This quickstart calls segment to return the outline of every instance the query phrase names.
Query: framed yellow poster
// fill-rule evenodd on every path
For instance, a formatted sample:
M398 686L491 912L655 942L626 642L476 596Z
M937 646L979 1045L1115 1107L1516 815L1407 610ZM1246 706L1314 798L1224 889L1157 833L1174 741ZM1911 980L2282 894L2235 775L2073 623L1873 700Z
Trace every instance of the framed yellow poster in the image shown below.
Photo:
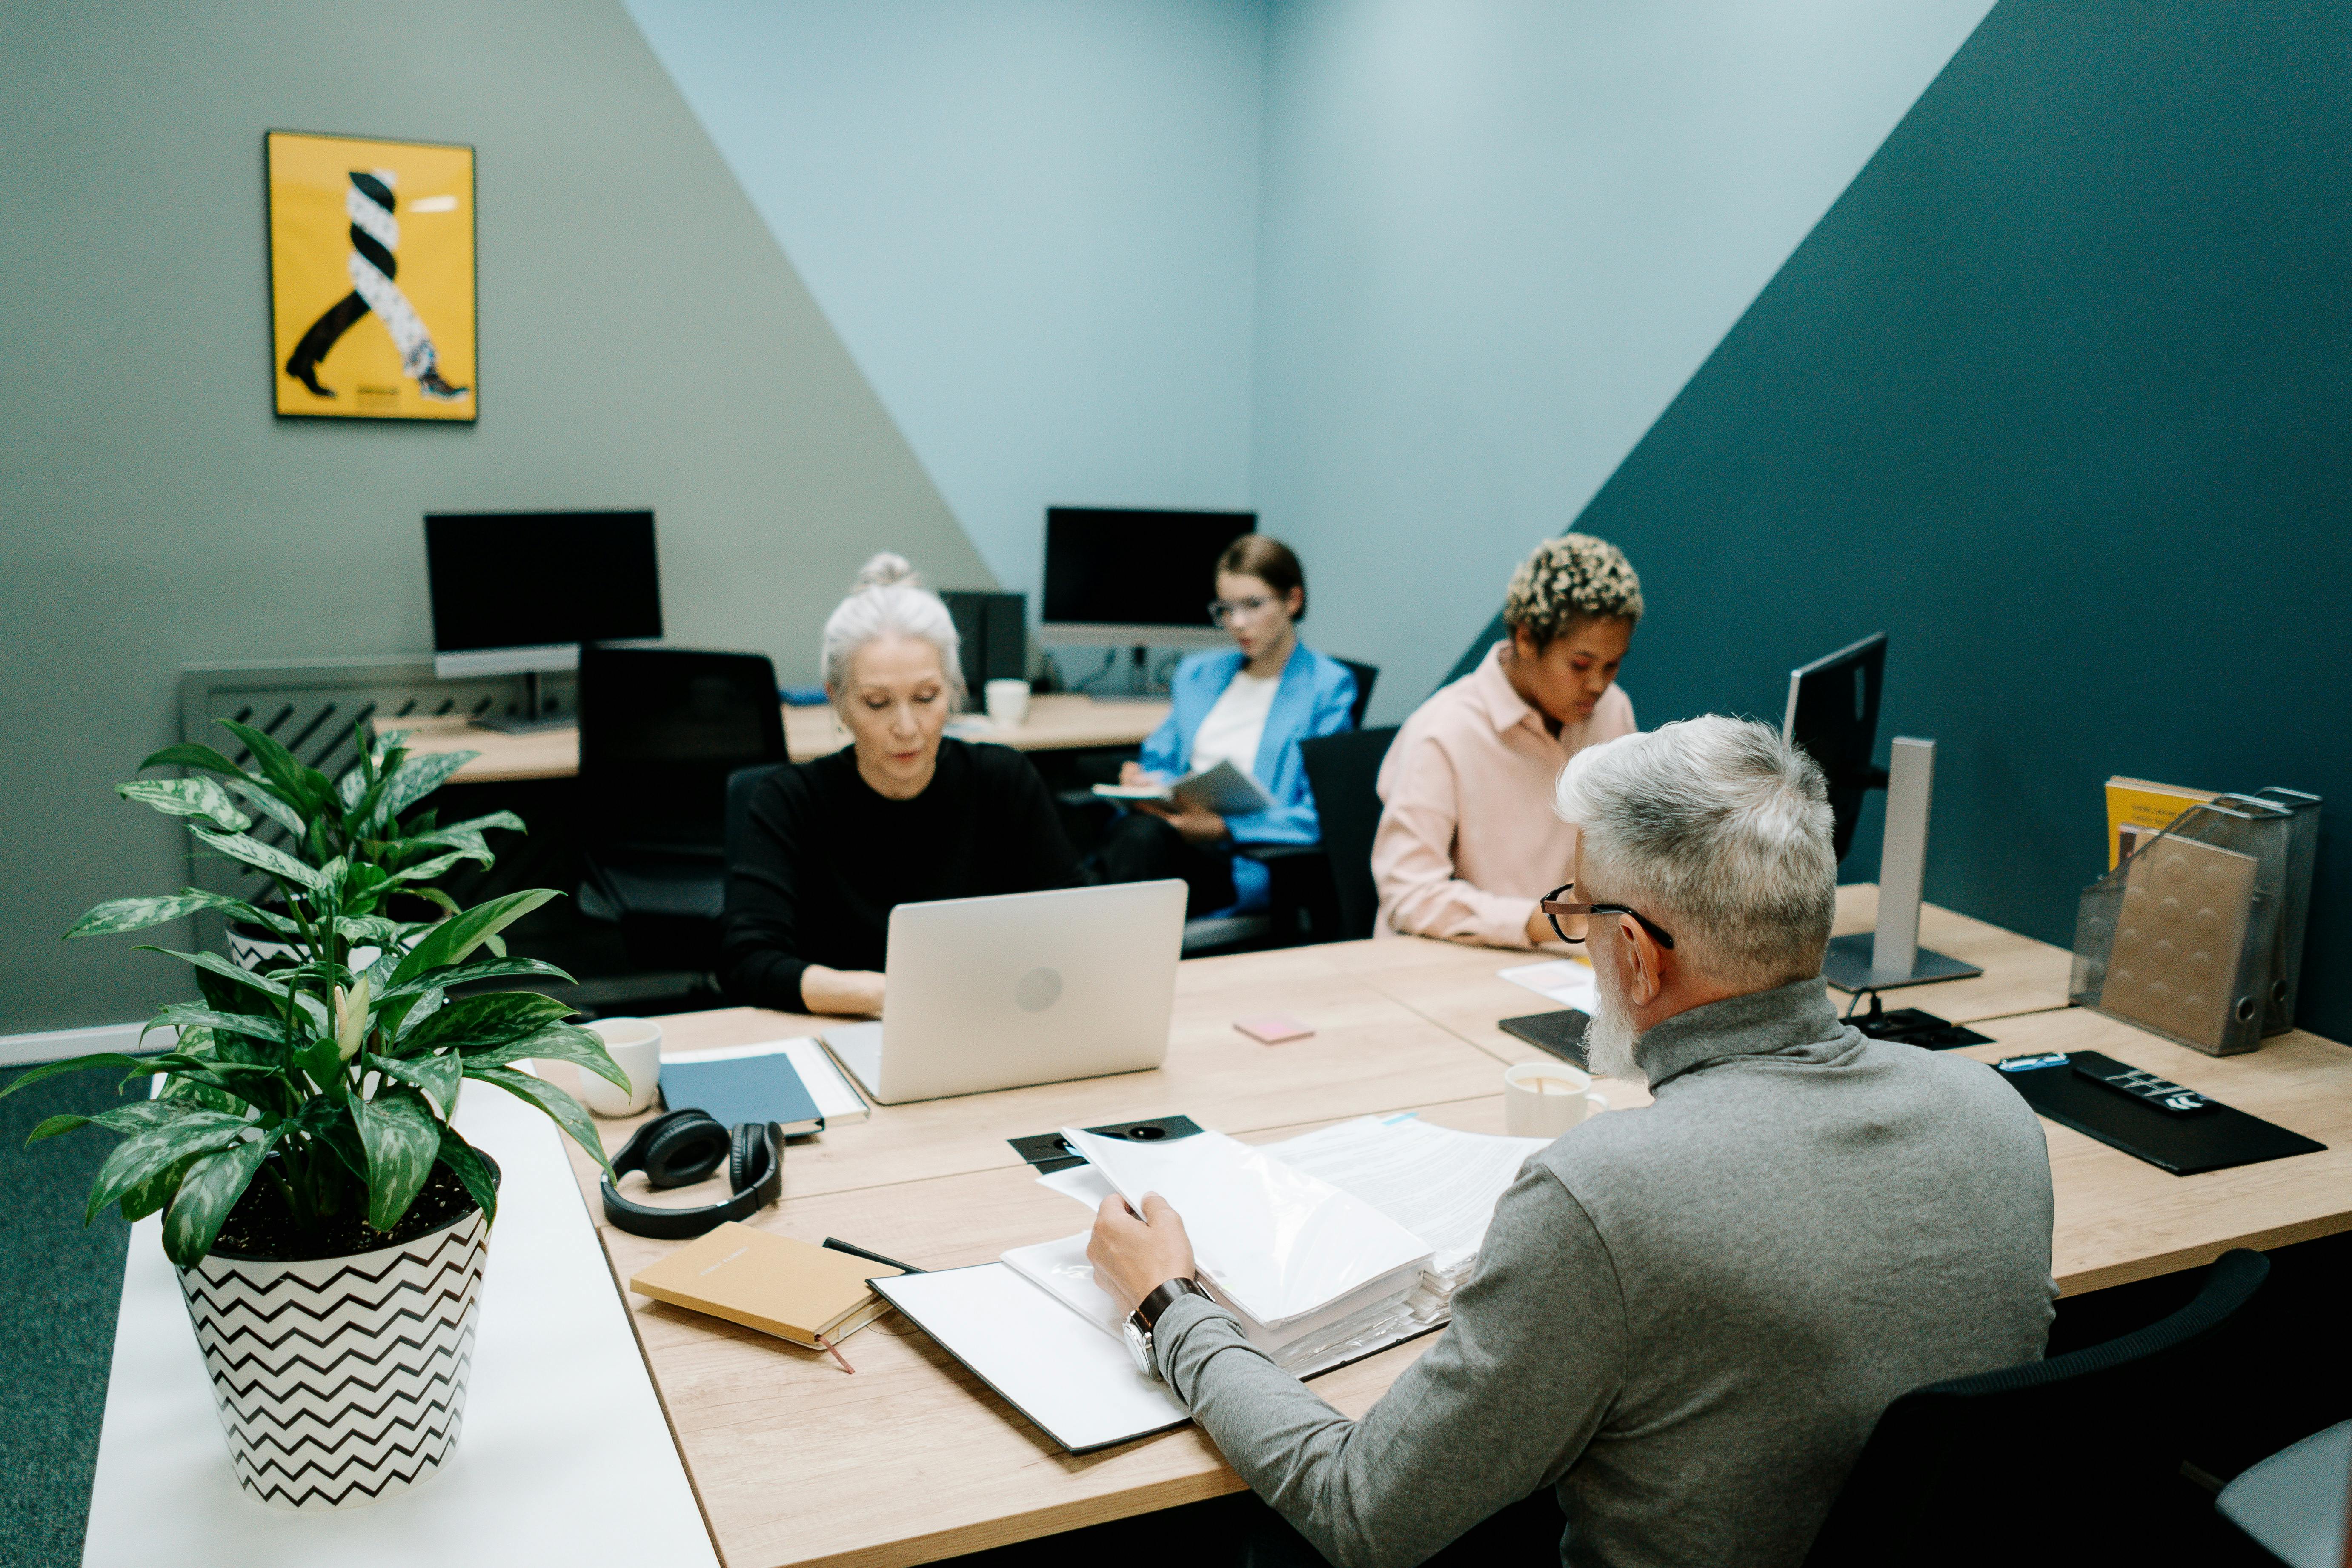
M276 411L279 416L471 421L478 416L474 156L471 146L378 140L271 131L265 137Z

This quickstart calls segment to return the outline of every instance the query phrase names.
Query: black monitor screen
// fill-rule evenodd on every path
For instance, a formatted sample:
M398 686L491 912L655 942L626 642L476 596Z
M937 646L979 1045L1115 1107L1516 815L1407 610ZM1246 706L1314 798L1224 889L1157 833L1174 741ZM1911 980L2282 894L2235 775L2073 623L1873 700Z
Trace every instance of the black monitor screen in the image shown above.
M1880 780L1873 763L1883 683L1886 640L1884 633L1875 635L1792 673L1783 737L1807 752L1822 768L1833 812L1835 856L1842 861L1853 839L1865 791Z
M1235 538L1255 531L1255 513L1054 508L1047 509L1043 623L1195 627L1211 626L1206 607L1214 595L1215 562Z
M652 511L611 512L426 515L425 524L435 647L439 653L581 643L606 639L656 638L663 635Z

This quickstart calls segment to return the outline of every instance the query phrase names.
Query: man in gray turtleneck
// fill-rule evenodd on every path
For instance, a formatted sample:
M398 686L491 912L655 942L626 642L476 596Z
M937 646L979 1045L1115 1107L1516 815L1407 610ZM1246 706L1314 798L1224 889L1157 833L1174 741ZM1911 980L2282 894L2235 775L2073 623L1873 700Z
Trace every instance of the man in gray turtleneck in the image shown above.
M2037 1358L2053 1312L2051 1173L2040 1124L2021 1099L1982 1063L1866 1038L1839 1022L1819 973L1835 906L1831 815L1819 769L1764 725L1712 716L1590 747L1562 774L1557 807L1581 828L1575 884L1557 896L1565 935L1589 937L1600 998L1587 1044L1596 1073L1648 1080L1655 1103L1589 1120L1529 1160L1496 1209L1474 1279L1455 1295L1451 1327L1360 1420L1350 1422L1249 1346L1229 1313L1173 1286L1194 1272L1181 1218L1161 1200L1104 1205L1090 1250L1100 1279L1144 1319L1158 1367L1245 1480L1333 1563L1416 1564L1496 1510L1551 1485L1569 1521L1560 1555L1570 1565L1798 1564L1883 1408L1908 1388Z

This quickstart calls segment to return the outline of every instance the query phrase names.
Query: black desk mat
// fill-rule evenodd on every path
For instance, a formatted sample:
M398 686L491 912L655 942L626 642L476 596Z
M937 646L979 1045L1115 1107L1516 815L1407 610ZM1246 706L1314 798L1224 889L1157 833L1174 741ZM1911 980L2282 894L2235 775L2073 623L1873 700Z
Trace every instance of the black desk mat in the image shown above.
M2003 1074L2038 1113L2176 1175L2189 1175L2322 1151L2327 1146L2214 1100L2204 1110L2184 1116L2168 1114L2083 1077L2068 1065Z
M1589 1069L1582 1038L1591 1020L1586 1013L1573 1008L1500 1019L1498 1026L1504 1031L1580 1068Z

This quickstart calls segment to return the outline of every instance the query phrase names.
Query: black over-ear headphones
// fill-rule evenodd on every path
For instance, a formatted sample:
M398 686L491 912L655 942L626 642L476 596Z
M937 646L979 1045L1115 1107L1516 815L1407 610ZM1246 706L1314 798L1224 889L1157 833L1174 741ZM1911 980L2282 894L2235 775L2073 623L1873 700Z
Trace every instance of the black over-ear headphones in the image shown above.
M602 1197L606 1219L624 1231L655 1239L687 1239L702 1236L723 1222L745 1219L781 1195L784 1139L776 1123L742 1123L730 1132L700 1109L669 1111L642 1125L611 1161L613 1173L602 1180ZM722 1160L727 1161L733 1196L716 1205L685 1209L659 1207L635 1203L616 1191L615 1177L641 1170L654 1188L673 1188L690 1184L709 1177Z

